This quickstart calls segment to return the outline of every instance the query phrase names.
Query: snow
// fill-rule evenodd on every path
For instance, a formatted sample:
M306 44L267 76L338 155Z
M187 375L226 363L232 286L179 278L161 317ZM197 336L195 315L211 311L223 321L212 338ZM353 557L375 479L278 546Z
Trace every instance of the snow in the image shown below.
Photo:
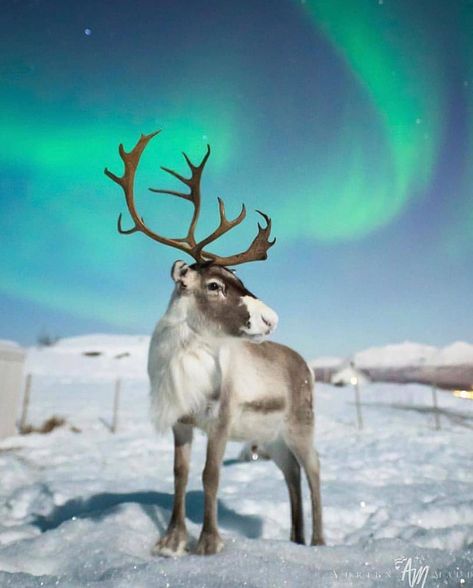
M175 560L151 556L151 548L169 520L173 491L173 446L171 435L156 436L148 420L148 387L145 375L147 338L92 336L63 341L52 347L30 350L27 359L28 372L34 373L29 421L37 425L53 414L65 416L69 425L49 433L10 437L0 443L0 586L17 588L61 586L74 587L248 586L409 586L402 574L409 557L415 566L430 566L426 586L473 586L473 485L472 450L473 402L439 391L441 430L434 430L431 389L417 385L371 384L361 389L365 429L357 431L353 389L316 385L317 445L321 457L325 531L328 546L313 548L289 543L289 505L282 475L270 461L240 462L241 444L228 444L219 491L219 522L225 545L222 553L205 559L191 554ZM203 502L201 475L205 457L205 436L196 432L187 499L187 526L194 544L200 530ZM114 382L119 377L123 380L118 432L113 436L106 425L111 420ZM304 488L306 535L310 529L308 491ZM100 351L100 356L83 356L89 351ZM72 425L82 432L72 432Z
M98 334L94 335L90 335L59 339L57 343L53 346L55 351L62 350L66 350L82 352L93 350L99 350L108 354L113 354L118 352L129 351L132 349L139 349L147 351L150 338L149 336L119 335L111 335Z
M442 348L410 342L404 342L404 343L389 345L382 347L375 347L359 352L354 355L354 364L361 369L378 368L406 367L423 366L444 366L473 364L473 345L463 342L456 342L446 347Z
M118 377L127 377L135 379L146 379L147 352L150 338L146 336L89 335L85 336L62 339L52 346L31 348L28 355L25 370L36 374L48 376L61 376L67 378L90 378L91 373L95 379L109 380Z
M459 341L442 348L407 341L402 343L370 348L354 354L353 361L356 366L362 369L385 368L399 368L423 366L446 366L473 365L473 345L468 343ZM319 357L310 361L309 365L313 368L335 368L342 365L346 360L336 357Z
M380 367L403 367L424 364L438 352L436 347L410 342L404 342L404 343L389 345L382 347L375 347L356 353L354 357L354 361L357 366L361 368Z
M452 344L438 351L438 352L431 360L433 364L440 365L450 365L473 364L473 345L463 342L456 342Z
M309 362L310 367L315 368L319 367L324 368L335 367L339 366L344 362L343 358L329 356L325 357L323 356L315 359Z

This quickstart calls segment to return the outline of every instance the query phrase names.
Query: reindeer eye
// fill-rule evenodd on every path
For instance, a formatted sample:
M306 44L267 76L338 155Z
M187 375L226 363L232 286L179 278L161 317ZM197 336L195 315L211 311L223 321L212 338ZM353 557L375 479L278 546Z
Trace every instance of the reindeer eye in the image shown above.
M207 284L207 289L210 291L216 291L220 289L221 289L221 285L217 282L211 282Z

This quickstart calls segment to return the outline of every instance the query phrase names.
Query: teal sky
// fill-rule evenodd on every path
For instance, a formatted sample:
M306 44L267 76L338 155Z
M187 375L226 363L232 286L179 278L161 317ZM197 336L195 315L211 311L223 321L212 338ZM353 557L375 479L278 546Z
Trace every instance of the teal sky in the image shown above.
M245 284L280 313L279 338L308 355L347 354L362 347L409 339L438 345L470 338L473 331L472 289L473 217L472 99L473 85L473 4L467 1L349 0L287 0L248 2L119 0L113 3L86 0L74 5L56 0L7 1L2 4L0 68L0 116L3 148L0 154L0 306L3 310L0 337L31 344L40 331L65 336L89 332L149 333L166 306L171 287L169 265L182 255L138 235L123 237L116 232L116 216L125 209L121 191L103 175L104 166L119 174L118 142L131 149L141 133L163 129L144 155L138 179L138 206L149 223L166 235L184 234L192 212L189 203L147 192L148 186L175 186L160 165L185 171L182 150L198 161L209 142L213 150L203 180L203 208L200 235L210 232L218 222L217 196L224 197L230 217L237 214L243 201L250 212L244 225L221 241L220 254L242 250L256 232L256 207L270 213L277 242L266 261L237 269Z

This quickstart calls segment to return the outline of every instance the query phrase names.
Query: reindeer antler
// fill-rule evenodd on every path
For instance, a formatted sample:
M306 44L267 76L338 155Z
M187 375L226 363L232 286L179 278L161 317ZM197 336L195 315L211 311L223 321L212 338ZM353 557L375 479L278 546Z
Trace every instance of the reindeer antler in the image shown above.
M269 240L271 228L271 219L265 214L259 211L266 222L266 226L262 227L258 222L258 233L246 251L226 257L219 256L203 249L209 244L241 223L246 218L246 210L243 204L240 214L233 220L227 219L223 200L218 198L220 219L219 226L208 236L197 243L195 236L195 230L200 214L201 200L200 183L202 174L210 154L210 146L207 146L207 151L199 165L195 166L184 152L183 155L191 171L191 177L187 178L172 170L165 167L160 168L175 177L189 188L189 193L174 190L150 188L152 192L171 195L190 201L195 209L185 238L166 238L149 229L137 212L134 199L134 182L136 171L142 154L151 139L161 131L157 131L148 135L142 135L133 149L129 152L125 151L122 144L119 145L119 153L124 165L124 173L122 177L118 177L106 168L104 173L123 188L129 213L135 223L131 229L123 229L121 222L123 215L119 215L117 224L118 230L121 234L129 234L137 232L141 232L160 243L174 247L191 255L197 262L212 261L219 265L235 265L247 262L266 259L268 249L275 243L275 239Z

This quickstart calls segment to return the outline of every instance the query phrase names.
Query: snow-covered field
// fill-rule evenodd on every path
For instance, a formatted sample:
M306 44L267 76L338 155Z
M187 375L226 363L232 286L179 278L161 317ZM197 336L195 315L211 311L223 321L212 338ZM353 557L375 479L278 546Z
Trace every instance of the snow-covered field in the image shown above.
M146 338L96 336L63 341L55 347L29 351L27 370L34 375L29 420L36 426L55 413L68 418L68 425L46 435L15 436L0 442L0 587L56 586L145 587L204 586L423 586L465 586L473 586L473 402L440 392L441 430L435 431L430 389L421 386L371 385L362 390L364 431L357 431L352 389L318 385L316 389L317 419L317 444L321 457L326 547L301 547L289 543L289 506L282 475L270 461L241 463L237 459L242 446L229 443L221 476L219 511L220 525L226 544L222 553L205 559L191 554L175 560L153 557L149 552L168 522L173 497L172 436L158 437L153 431L147 417ZM194 539L198 536L203 502L201 475L205 454L205 436L196 433L187 503L189 530ZM111 419L115 378L123 379L118 432L112 435L107 427ZM308 492L305 496L306 534L310 530Z

